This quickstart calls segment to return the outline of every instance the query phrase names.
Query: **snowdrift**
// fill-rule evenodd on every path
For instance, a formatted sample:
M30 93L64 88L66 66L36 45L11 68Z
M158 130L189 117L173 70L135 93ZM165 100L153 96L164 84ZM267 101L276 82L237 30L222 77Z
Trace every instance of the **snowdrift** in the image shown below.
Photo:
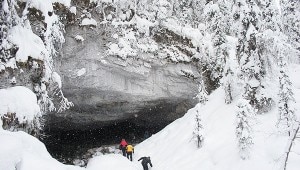
M25 121L29 121L33 120L35 116L41 116L40 109L37 103L37 98L35 94L29 89L25 87L21 86L17 86L5 89L0 89L0 117L8 113L16 113L16 117L17 117L20 123L24 123Z

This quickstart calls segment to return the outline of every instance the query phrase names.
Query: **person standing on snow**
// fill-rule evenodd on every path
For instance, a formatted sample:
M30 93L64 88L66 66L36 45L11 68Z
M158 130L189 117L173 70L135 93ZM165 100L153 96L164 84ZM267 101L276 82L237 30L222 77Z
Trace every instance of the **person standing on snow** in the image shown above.
M148 162L152 168L152 164L149 156L147 157L141 157L138 161L142 160L141 164L142 164L144 170L148 170L148 164L147 166Z
M122 150L123 157L124 155L126 158L126 146L128 145L125 139L122 139L119 146L119 149Z
M128 144L126 148L127 158L131 160L129 161L132 161L132 155L134 152L134 147L133 146L129 144L129 146Z

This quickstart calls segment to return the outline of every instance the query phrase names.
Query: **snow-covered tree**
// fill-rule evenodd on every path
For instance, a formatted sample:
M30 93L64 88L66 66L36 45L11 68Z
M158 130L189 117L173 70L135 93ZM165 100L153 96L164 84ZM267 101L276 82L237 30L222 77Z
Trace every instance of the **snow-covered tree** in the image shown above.
M282 55L279 59L279 63L278 63L280 68L279 79L279 90L278 97L279 95L278 108L278 113L279 111L278 120L278 126L279 126L287 131L290 137L290 135L292 130L293 130L295 122L296 122L295 107L294 109L293 103L295 103L294 94L292 90L292 84L287 73L286 68L287 67L286 63L283 58L283 56Z
M0 64L0 72L5 69L4 67L5 63L9 61L9 59L13 58L16 51L16 46L9 41L8 38L8 31L20 21L20 19L16 11L16 7L18 7L17 2L14 0L2 0L0 4L1 5L0 16Z
M201 116L199 111L197 107L195 118L195 127L193 133L193 139L194 139L196 143L198 148L200 148L202 146L204 139L203 132L203 128ZM196 97L201 105L205 105L205 104L208 100L207 95L207 91L205 89L204 83L202 80L198 88L198 93Z
M233 89L234 83L233 85L234 79L234 75L232 62L229 57L226 61L224 68L223 75L221 82L225 92L225 102L226 104L230 104L232 102L233 98L232 93L233 93Z
M197 98L199 102L199 103L204 104L208 101L207 94L208 96L207 90L206 92L204 81L201 81L201 82L198 87L198 93L195 98Z
M288 62L289 58L296 58L297 54L297 50L291 45L289 40L287 36L282 33L284 25L281 19L280 10L277 5L275 1L269 0L264 2L264 7L262 11L262 15L260 31L258 38L257 45L259 49L260 55L264 58L263 62L265 70L266 79L270 80L274 78L274 77L278 77L279 81L279 90L278 94L279 100L277 101L279 113L278 120L278 125L283 126L284 129L290 133L291 127L295 119L294 109L291 104L294 102L292 89L291 87L291 83L287 74L288 70ZM273 89L270 84L265 83L269 87ZM288 2L284 1L283 0L283 4ZM279 68L279 74L277 71ZM275 95L273 98L277 98Z
M173 11L173 1L171 0L153 0L152 5L153 10L155 14L154 16L155 20L160 21L161 21L171 16Z
M197 148L201 148L203 144L204 140L203 128L201 116L199 111L197 108L195 118L195 127L193 133L193 138L196 143L197 147Z
M211 42L212 47L207 49L208 51L205 53L208 54L207 59L209 69L212 71L211 78L214 80L218 80L221 78L225 62L225 58L227 54L226 49L226 40L225 36L226 34L225 29L226 31L226 26L224 20L224 16L222 19L222 14L218 5L219 4L214 4L211 0L205 7L204 11L206 27L206 31L210 34L212 43Z
M193 133L193 138L196 143L198 148L200 148L202 145L204 140L203 129L202 121L200 113L197 106L197 108L195 117L194 128L195 126ZM198 89L198 93L195 98L197 98L199 102L201 105L205 105L205 104L208 100L207 95L207 91L205 90L205 86L203 81L200 82Z
M281 3L282 18L283 24L283 31L289 38L289 43L293 45L294 47L295 48L299 50L300 48L300 5L300 1L298 0L282 0ZM295 59L299 61L299 57ZM289 59L296 60L292 58L291 58ZM297 57L295 56L290 56L293 57Z
M230 23L230 16L228 12L230 8L230 3L226 0L220 0L216 1L211 1L206 4L204 10L204 16L206 27L206 31L209 35L211 43L208 44L212 46L207 47L205 51L208 68L211 72L210 78L218 84L220 80L223 76L230 76L230 72L228 66L226 71L224 70L226 63L228 59L228 48L227 44L228 44L226 37L229 33ZM227 83L227 87L223 89L229 90L230 88Z
M237 52L236 50L237 57L240 67L240 71L238 76L243 84L244 88L244 92L243 96L247 99L257 112L261 112L262 108L266 108L265 107L268 103L269 98L265 94L266 92L264 84L266 75L266 62L267 58L264 58L259 50L260 49L258 45L257 38L259 34L259 31L262 26L261 17L262 13L256 1L250 0L251 1L239 0L234 2L233 11L234 11L233 18L235 22L233 29L236 29L237 31L236 35L238 39Z
M249 101L244 99L245 98L241 98L237 106L237 110L236 121L237 122L236 129L236 136L238 143L239 150L240 156L242 159L246 159L250 157L250 148L252 147L253 143L253 136L252 131L251 122L255 113L252 107L249 103Z
M280 10L277 5L275 1L276 0L267 0L261 2L262 10L260 21L261 23L260 32L263 32L267 30L276 31L281 31L282 27L281 17L280 14Z
M189 24L192 26L197 26L200 20L202 12L203 12L203 8L205 5L205 0L175 0L174 2L173 11L173 15L175 15L183 25L185 24Z

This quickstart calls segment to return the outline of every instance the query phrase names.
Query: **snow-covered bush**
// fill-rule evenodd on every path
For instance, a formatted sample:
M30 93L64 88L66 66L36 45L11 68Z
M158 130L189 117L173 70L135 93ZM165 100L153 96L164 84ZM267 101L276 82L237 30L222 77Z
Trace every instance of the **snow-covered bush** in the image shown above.
M0 116L2 124L2 128L8 130L13 131L22 130L26 132L35 136L39 136L43 126L43 121L41 111L37 102L37 97L32 91L25 87L21 86L18 86L5 89L0 89Z

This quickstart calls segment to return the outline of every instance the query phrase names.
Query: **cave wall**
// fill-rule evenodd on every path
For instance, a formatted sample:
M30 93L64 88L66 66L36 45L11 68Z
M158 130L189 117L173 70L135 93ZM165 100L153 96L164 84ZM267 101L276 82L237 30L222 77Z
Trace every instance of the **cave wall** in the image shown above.
M108 55L106 51L108 50L107 44L114 41L112 37L116 30L111 26L97 26L96 28L82 27L74 25L69 25L66 30L65 43L62 48L61 55L55 62L63 81L63 90L66 97L74 103L74 107L62 113L52 113L49 117L49 122L52 127L65 129L99 127L116 122L131 119L135 119L137 123L145 124L166 123L174 120L182 116L189 108L193 107L196 102L195 98L198 87L198 82L193 78L186 77L182 71L185 70L191 70L195 73L199 73L197 67L192 63L179 62L179 63L170 62L166 59L154 59L156 54L140 53L138 57L129 57L124 60L117 56ZM83 36L84 41L77 41L74 37L77 35Z

